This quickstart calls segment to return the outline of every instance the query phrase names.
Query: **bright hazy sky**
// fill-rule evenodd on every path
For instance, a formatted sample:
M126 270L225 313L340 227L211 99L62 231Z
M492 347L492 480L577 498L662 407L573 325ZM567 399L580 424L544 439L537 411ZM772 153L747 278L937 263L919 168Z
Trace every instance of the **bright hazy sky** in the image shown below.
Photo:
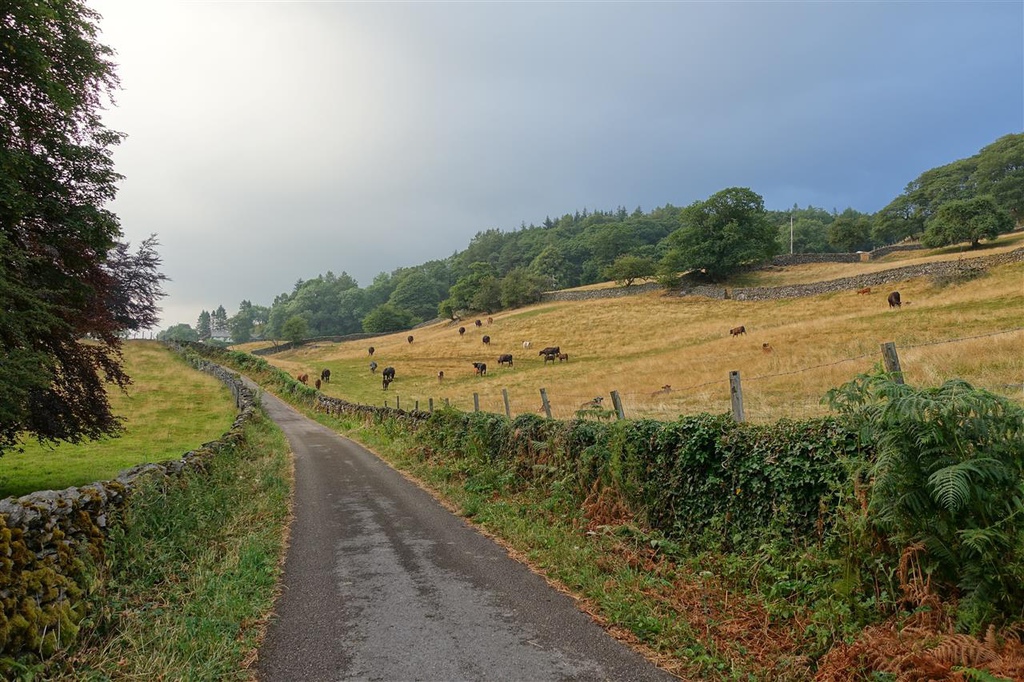
M233 315L242 299L266 306L301 279L346 271L365 288L377 273L448 257L483 229L509 230L581 210L689 205L729 186L751 187L772 210L798 205L877 212L923 171L973 154L1002 135L1024 131L1024 1L1001 2L165 2L161 0L91 0L103 17L101 41L116 49L122 88L105 121L128 136L113 157L124 180L113 208L133 245L156 232L168 282L161 327L196 322L199 312L222 305Z

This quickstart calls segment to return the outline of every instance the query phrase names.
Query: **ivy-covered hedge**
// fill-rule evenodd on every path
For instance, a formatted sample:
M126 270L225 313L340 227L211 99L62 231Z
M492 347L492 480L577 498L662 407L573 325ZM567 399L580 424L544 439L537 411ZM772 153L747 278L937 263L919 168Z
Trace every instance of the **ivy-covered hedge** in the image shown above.
M417 427L415 438L428 457L436 453L458 453L493 463L506 462L527 478L551 478L572 483L573 493L581 502L596 489L612 488L635 516L669 537L690 540L700 536L725 549L760 544L768 532L795 540L815 540L822 536L848 485L844 455L857 450L856 436L833 419L783 421L767 426L735 423L728 415L699 414L670 422L647 420L606 423L582 420L555 422L528 414L511 421L501 415L443 410L432 415Z

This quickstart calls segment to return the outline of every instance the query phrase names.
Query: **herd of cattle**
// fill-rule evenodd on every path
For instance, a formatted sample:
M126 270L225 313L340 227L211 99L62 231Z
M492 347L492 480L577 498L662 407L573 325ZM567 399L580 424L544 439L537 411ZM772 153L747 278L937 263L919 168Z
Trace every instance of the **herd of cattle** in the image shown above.
M542 357L545 365L549 362L568 362L569 358L568 354L562 352L560 346L548 346L538 352L538 356ZM385 391L395 379L396 369L389 365L382 370L382 386ZM886 297L890 308L898 308L902 307L901 294L897 291L893 291ZM331 370L324 368L319 378L315 380L315 388L319 390L323 384L330 382ZM498 366L513 367L513 355L508 353L498 355L497 362ZM477 361L471 363L477 376L485 376L487 372L487 363ZM730 337L745 335L747 331L743 324L729 329ZM670 385L664 385L661 389L651 393L652 398L672 392ZM770 343L764 342L761 347L764 354L772 354L774 350ZM307 385L310 377L306 372L297 376L298 381ZM378 367L377 361L370 360L369 367L371 374L375 374ZM871 293L871 287L865 287L856 291L858 295ZM523 350L531 349L532 341L522 341ZM446 373L442 370L437 373L438 382L443 382ZM489 347L491 339L489 335L483 335L482 342ZM461 338L466 333L465 327L459 327L458 332ZM372 345L368 349L369 356L373 356L376 349ZM475 325L480 328L484 323L477 318ZM410 335L406 338L409 344L413 343L414 337ZM487 317L487 324L491 325L494 319Z

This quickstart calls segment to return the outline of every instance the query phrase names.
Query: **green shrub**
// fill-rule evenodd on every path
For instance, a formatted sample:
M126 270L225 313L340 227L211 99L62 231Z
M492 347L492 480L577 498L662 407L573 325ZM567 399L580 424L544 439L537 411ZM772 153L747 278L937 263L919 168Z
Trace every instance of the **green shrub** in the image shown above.
M830 401L860 429L863 440L873 444L873 455L864 460L864 472L870 487L868 510L871 525L897 549L924 548L924 567L941 599L960 598L961 626L971 630L1020 612L1024 606L1024 558L1021 554L1024 525L1024 409L1006 399L959 380L951 380L936 388L917 389L895 381L892 376L880 372L859 377L828 394Z

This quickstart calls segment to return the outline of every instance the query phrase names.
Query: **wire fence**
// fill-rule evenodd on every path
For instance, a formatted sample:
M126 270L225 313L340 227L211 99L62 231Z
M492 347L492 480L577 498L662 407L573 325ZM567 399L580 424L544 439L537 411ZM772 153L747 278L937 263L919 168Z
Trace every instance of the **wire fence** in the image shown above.
M528 413L564 420L580 417L611 419L621 415L630 418L677 419L680 415L701 412L722 413L732 411L740 420L768 423L782 418L801 419L823 416L830 412L821 395L794 392L788 379L801 374L827 375L829 385L836 386L883 363L883 353L879 350L789 370L743 376L736 370L732 379L728 376L679 387L674 386L651 392L629 391L598 395L538 387L531 398L524 398L521 391L513 398L505 389L485 391L434 399L404 399L400 396L384 397L385 406L423 410L438 409L444 405L463 411L481 411L516 416ZM944 368L951 363L949 357L926 357L930 351L984 338L1007 337L1024 332L1024 326L989 333L910 344L900 344L899 349L907 365L902 371L939 379L953 376ZM1024 401L1024 337L1020 353L1010 353L1006 370L1011 376L998 373L998 378L975 386ZM739 392L739 414L736 405L736 392ZM616 397L621 407L616 409Z

